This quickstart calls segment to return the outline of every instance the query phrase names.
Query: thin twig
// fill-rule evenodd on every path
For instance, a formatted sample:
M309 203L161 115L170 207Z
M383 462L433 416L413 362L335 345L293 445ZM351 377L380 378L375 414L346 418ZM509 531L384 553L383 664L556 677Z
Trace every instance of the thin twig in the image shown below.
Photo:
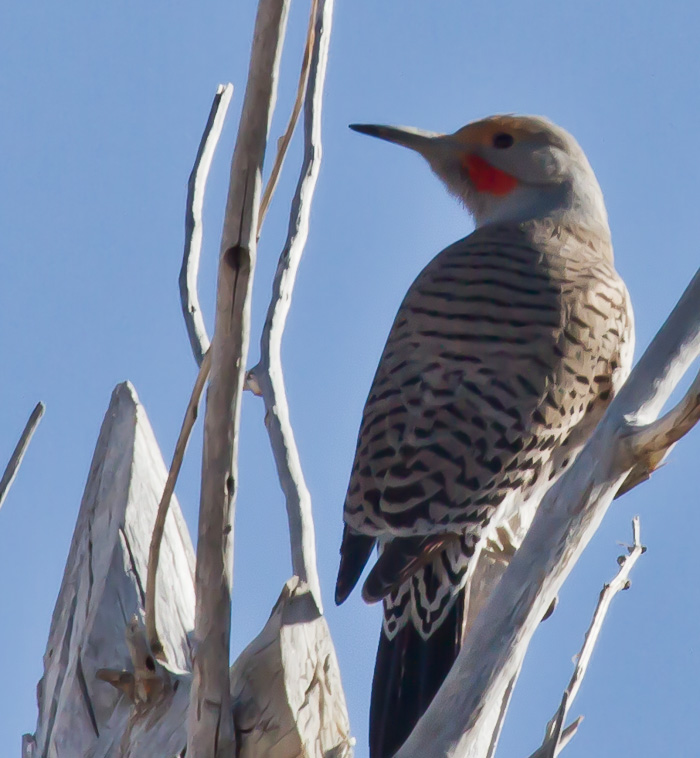
M312 0L305 46L294 105L285 131L277 143L277 152L273 166L262 196L258 220L257 238L259 238L269 204L276 188L283 163L296 126L305 96L312 58L312 51L314 47L315 27L317 15L317 8L319 0Z
M200 399L209 374L211 362L211 352L207 351L201 364L185 414L158 509L152 533L149 554L145 603L145 623L146 635L153 655L162 661L167 659L157 631L156 606L156 580L161 546L167 514L192 429L197 418Z
M304 159L291 209L288 233L274 279L272 295L261 339L261 360L249 373L248 384L262 394L266 410L265 420L281 485L285 495L289 525L293 572L308 584L318 607L322 611L321 593L316 563L315 537L310 494L305 482L290 420L281 360L281 342L291 302L296 275L308 236L311 207L321 161L321 122L322 98L331 28L333 0L318 0L314 4L317 14L313 22L313 46L310 59L309 80L305 103L304 130Z
M45 407L43 403L39 401L33 410L25 426L23 431L0 480L0 509L16 476L30 441L39 422L44 413Z
M580 716L562 731L559 741L559 751L561 751L571 740L577 732L579 727L583 720L583 716ZM549 754L550 744L551 743L547 742L538 748L529 758L547 758Z
M578 655L575 670L563 695L560 707L548 724L545 739L541 747L529 758L556 758L564 745L564 734L568 734L569 739L574 736L571 731L573 724L562 731L563 724L587 671L593 651L612 600L615 595L630 586L629 575L638 558L647 550L640 542L640 519L636 515L632 520L633 542L627 549L627 554L618 558L619 570L614 579L601 590L600 596L582 647ZM579 718L574 724L581 723Z
M552 720L548 723L548 730L550 735L546 742L544 753L544 758L556 758L561 748L560 745L563 732L563 725L569 706L569 699L568 692L564 691L560 705Z
M204 424L204 446L195 579L196 606L195 613L193 679L188 716L187 758L227 758L234 753L235 740L229 677L229 651L233 570L233 528L238 479L237 463L241 398L249 343L252 280L257 252L257 234L262 168L274 104L281 53L290 0L259 0L247 84L232 164L219 258L215 329L211 347L212 361Z
M182 265L179 276L179 285L182 309L191 346L197 365L201 364L210 344L199 303L197 291L197 282L203 235L202 213L207 180L212 161L221 133L233 91L233 86L229 84L218 86L188 182L185 223L185 244Z
M594 647L596 643L613 597L619 592L626 589L630 586L629 577L631 570L646 549L640 542L640 520L636 515L632 520L633 542L627 549L627 555L618 558L619 571L613 580L603 588L589 629L586 634L584 644L579 654L576 667L567 689L569 707L577 694L589 664Z

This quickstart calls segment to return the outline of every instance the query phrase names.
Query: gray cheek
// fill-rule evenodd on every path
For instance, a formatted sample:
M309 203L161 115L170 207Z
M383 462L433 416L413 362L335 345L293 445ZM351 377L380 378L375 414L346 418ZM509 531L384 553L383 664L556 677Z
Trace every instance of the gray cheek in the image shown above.
M533 154L535 161L535 170L540 179L543 183L554 183L559 181L568 173L569 163L567 156L557 149L549 148L543 148Z

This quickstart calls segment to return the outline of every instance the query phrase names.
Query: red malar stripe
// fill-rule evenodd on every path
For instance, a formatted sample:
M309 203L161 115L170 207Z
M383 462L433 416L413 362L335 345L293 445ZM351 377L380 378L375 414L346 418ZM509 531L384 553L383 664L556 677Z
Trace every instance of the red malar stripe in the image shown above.
M486 192L494 195L501 196L506 195L518 186L518 181L515 177L492 166L479 156L474 154L469 154L464 159L463 163L476 190L480 192Z

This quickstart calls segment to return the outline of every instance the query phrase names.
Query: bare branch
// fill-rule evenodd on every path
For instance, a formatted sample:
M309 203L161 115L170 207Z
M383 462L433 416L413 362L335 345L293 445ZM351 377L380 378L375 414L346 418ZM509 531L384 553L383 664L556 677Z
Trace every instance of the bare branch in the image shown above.
M151 702L159 696L170 684L168 671L153 659L148 641L137 615L134 615L126 628L125 636L133 667L133 671L102 668L96 671L97 678L110 684L119 690L124 692L133 703L142 703Z
M248 79L232 166L220 253L217 290L215 333L212 344L212 366L205 413L203 463L196 571L196 604L194 673L188 722L187 758L229 758L235 746L228 675L233 548L233 522L237 484L237 458L241 395L249 343L250 297L255 260L262 167L270 121L275 101L277 76L288 11L288 0L259 0Z
M182 309L192 350L197 364L201 364L210 344L200 307L197 292L197 282L203 234L202 212L207 179L212 161L221 133L233 91L233 86L228 84L218 86L200 143L193 168L188 181L187 206L185 222L185 244L182 265L179 276L179 284Z
M259 213L257 234L259 238L269 204L276 188L281 170L303 103L308 81L316 30L316 23L318 0L312 0L305 46L295 100L285 132L279 139L277 145L277 152L273 166L262 196ZM321 77L321 90L325 72Z
M279 478L285 496L289 524L293 572L303 581L308 584L318 607L322 611L321 593L316 563L315 537L310 494L305 482L290 420L281 360L281 342L291 302L297 271L308 235L310 211L321 162L321 121L322 99L331 27L333 0L318 0L316 7L317 15L313 22L313 46L310 62L310 76L305 105L304 138L305 143L303 163L291 209L288 233L274 279L272 296L261 339L261 360L249 373L249 384L259 390L265 402L266 414L265 418Z
M700 419L700 371L685 394L683 398L677 405L661 418L636 431L631 438L634 458L644 458L649 461L651 470L658 465L659 457L663 458L672 446L688 432Z
M575 670L563 695L560 707L548 724L545 739L541 747L531 758L556 758L564 745L563 739L567 730L561 729L587 671L593 650L597 642L599 634L613 598L619 592L629 587L629 575L634 565L646 549L641 543L639 517L635 516L632 522L633 544L627 548L628 553L618 559L619 569L614 579L603 587L590 625L586 633L584 643L578 655ZM569 739L574 735L568 731ZM580 717L575 723L580 723Z
M35 430L44 412L45 408L43 403L39 401L33 410L28 420L17 444L13 452L0 480L0 509L16 476L22 461Z
M188 671L171 670L168 666L153 659L146 635L138 616L134 614L125 631L125 638L131 661L132 670L98 669L95 675L97 679L108 683L127 696L130 705L128 719L124 726L120 741L120 756L153 755L154 747L162 755L173 755L173 742L179 755L183 739L181 726L192 676ZM105 753L100 750L99 755L112 754L110 738ZM156 729L162 736L160 741L153 740ZM173 730L172 724L179 724L181 729Z
M535 628L599 525L617 490L638 462L635 456L656 427L652 424L682 375L700 354L700 270L633 371L574 463L545 495L525 539L474 624L468 644L461 651L445 682L404 746L397 752L397 758L412 756L458 756L473 758L484 755L490 743L498 708L509 683L518 670ZM680 416L683 402L673 411Z
M156 621L156 580L161 546L168 510L190 436L198 414L198 408L202 392L209 374L211 362L211 352L207 351L201 364L191 395L178 438L162 496L159 504L151 538L148 562L147 581L145 597L145 623L146 635L153 655L160 660L166 660L164 650L158 635Z
M617 492L616 498L625 494L639 484L649 479L652 473L661 466L677 441L691 429L700 418L700 371L680 403L663 417L642 430L635 430L629 440L634 449L633 454L638 461Z

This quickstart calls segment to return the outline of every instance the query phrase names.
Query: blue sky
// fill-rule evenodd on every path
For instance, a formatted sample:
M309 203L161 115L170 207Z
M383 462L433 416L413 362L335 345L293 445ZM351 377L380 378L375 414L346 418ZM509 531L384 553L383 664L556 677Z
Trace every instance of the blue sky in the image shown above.
M0 463L3 467L34 404L42 398L48 409L0 516L0 646L5 686L0 718L0 755L19 755L21 733L35 729L35 695L50 620L97 433L114 384L128 378L134 383L169 460L195 372L177 298L186 182L215 87L228 80L237 88L209 185L200 294L211 329L216 257L228 168L246 75L254 8L253 2L50 3L5 2L0 10L0 157L2 253L0 341L4 366L0 374ZM315 508L321 585L341 666L359 758L364 758L370 681L380 616L354 596L339 610L332 605L342 507L362 406L389 326L403 294L422 266L444 246L471 231L471 221L414 154L349 132L348 122L397 123L446 132L492 112L545 114L574 133L591 159L607 199L619 271L628 283L636 312L639 355L698 268L697 216L700 193L700 70L697 46L700 6L690 0L664 3L558 2L375 2L339 2L335 17L324 112L324 164L283 349L292 418ZM556 614L536 633L505 726L499 756L524 758L535 748L562 693L602 583L615 573L619 541L629 541L631 515L640 514L647 553L634 570L632 590L616 598L573 713L587 716L566 756L692 755L698 706L700 599L693 536L700 532L698 508L700 437L696 431L680 444L654 479L615 504L566 585ZM284 511L257 398L245 397L236 543L232 655L237 654L260 629L290 572ZM286 222L300 151L296 138L265 228L256 276L251 365ZM280 134L292 104L308 4L292 7L274 134ZM177 491L191 530L196 522L200 448L198 428Z

